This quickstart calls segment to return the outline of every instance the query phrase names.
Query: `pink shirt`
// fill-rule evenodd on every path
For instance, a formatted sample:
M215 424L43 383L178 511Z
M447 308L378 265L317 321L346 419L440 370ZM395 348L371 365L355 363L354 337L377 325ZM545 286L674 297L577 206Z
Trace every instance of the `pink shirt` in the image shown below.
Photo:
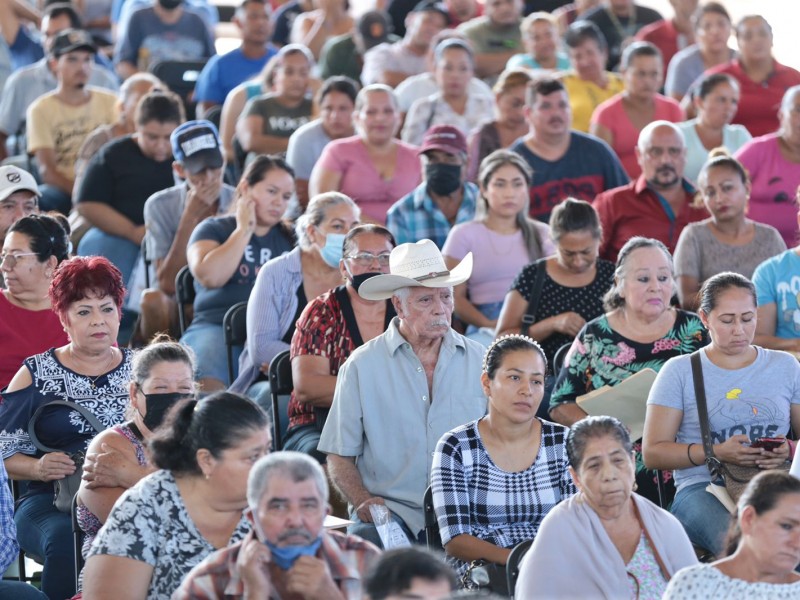
M417 147L395 139L397 151L396 163L393 178L384 180L375 169L364 144L358 135L330 142L325 148L315 167L329 170L342 175L338 191L352 198L361 209L363 215L379 223L385 223L387 210L398 200L414 189L421 182L421 169L420 160L417 154Z
M800 184L800 165L787 161L780 152L778 136L775 132L749 141L736 152L735 156L749 172L752 182L752 187L747 215L755 221L770 225L778 229L788 248L794 247L797 243L798 226L797 221L797 207L794 200L796 190Z
M483 222L471 221L454 226L449 234L442 251L443 255L462 260L469 251L473 253L473 271L467 283L468 293L471 301L478 305L503 301L514 280L523 268L531 262L521 230L507 236L488 229ZM555 249L547 225L536 220L535 225L539 234L544 256L554 255Z
M595 110L591 119L592 124L596 123L606 128L613 136L613 143L612 148L619 158L630 179L635 180L641 173L641 169L638 163L635 152L640 130L636 129L624 109L622 100L623 96L619 94L600 104ZM680 105L673 99L656 93L654 98L655 106L654 120L664 120L672 122L682 122L685 117Z

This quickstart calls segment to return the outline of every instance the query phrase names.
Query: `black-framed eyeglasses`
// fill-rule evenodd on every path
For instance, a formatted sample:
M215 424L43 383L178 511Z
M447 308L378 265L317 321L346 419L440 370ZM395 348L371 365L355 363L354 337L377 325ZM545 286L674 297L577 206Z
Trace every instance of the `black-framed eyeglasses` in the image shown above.
M390 262L390 252L386 252L378 254L377 255L369 252L361 252L357 254L348 256L346 258L353 261L360 266L365 267L370 267L376 259L380 266L388 266Z
M34 256L38 254L35 252L30 252L26 253L18 253L14 254L10 253L6 253L0 254L0 267L7 264L8 268L13 269L16 265L19 259L26 256Z

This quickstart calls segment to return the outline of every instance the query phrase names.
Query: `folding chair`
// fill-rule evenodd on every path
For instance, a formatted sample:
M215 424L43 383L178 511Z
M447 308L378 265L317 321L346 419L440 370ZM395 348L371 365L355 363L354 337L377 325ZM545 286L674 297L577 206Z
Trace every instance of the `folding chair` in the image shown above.
M225 340L229 380L229 384L232 383L235 377L235 368L233 354L233 348L236 346L244 346L247 334L246 325L247 302L243 301L232 306L225 314L223 320L224 342Z
M180 330L182 336L188 327L189 323L186 313L186 305L192 305L195 297L194 279L187 265L185 266L177 273L175 283L176 295L176 299L178 306Z
M79 580L82 569L84 565L84 560L82 555L83 539L83 532L81 529L77 519L77 502L78 494L76 493L72 500L71 509L71 516L73 539L75 558L74 566L75 568L75 577L76 585Z
M429 550L438 551L442 551L443 547L433 503L432 487L428 485L423 498L424 522L424 526L426 537L427 546Z
M290 350L285 350L277 355L270 364L269 371L270 390L272 406L273 447L275 451L283 449L283 441L281 432L286 429L282 424L283 419L288 421L288 397L293 390L293 384L290 354Z
M155 62L149 66L149 71L167 85L169 89L179 95L184 105L187 115L194 115L195 105L193 95L197 80L207 60L194 61L165 60Z
M519 565L522 559L529 549L533 540L527 540L517 544L512 550L507 560L506 567L506 573L509 597L513 599L516 582L519 575Z

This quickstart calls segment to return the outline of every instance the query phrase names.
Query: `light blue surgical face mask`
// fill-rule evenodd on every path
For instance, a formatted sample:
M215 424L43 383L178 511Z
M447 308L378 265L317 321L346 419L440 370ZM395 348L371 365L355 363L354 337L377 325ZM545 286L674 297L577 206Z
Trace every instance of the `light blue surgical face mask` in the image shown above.
M343 245L345 237L345 234L337 233L327 233L325 244L320 251L322 257L326 264L334 268L338 268L343 255Z
M253 523L256 533L258 539L269 548L272 560L279 568L289 571L300 556L315 556L320 548L322 540L320 536L308 544L304 545L297 545L282 547L277 546L268 541L264 535L259 522L257 514L254 514Z

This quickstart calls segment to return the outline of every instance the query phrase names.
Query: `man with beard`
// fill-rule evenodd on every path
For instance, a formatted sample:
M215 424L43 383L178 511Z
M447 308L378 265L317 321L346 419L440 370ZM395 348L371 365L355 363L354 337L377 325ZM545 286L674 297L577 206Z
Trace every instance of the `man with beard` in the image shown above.
M655 238L663 242L672 253L685 225L708 217L706 209L692 205L696 191L683 176L686 160L686 148L683 133L674 123L660 120L648 124L640 133L636 150L637 159L642 169L642 175L630 184L602 193L593 201L602 225L603 237L599 252L602 258L615 262L619 251L629 238L636 236Z
M360 225L350 230L343 241L343 256L338 267L346 283L327 292L309 302L298 321L291 343L291 355L294 389L288 406L289 426L283 449L299 451L310 454L321 463L325 462L325 455L317 450L321 432L332 402L339 369L354 350L385 331L396 313L390 300L374 301L361 298L358 293L361 284L369 278L388 272L390 254L395 245L393 235L380 225Z
M75 179L75 164L79 150L85 138L98 126L112 123L116 118L116 94L87 85L92 69L96 48L88 32L76 29L67 29L58 34L53 41L50 60L51 67L56 74L58 83L55 90L40 97L28 109L27 116L28 152L36 156L42 181L40 206L43 211L56 210L68 215L72 206L71 198Z
M591 201L601 192L624 185L629 181L619 160L608 145L595 137L572 129L572 112L568 95L562 82L554 79L545 78L531 81L527 86L525 113L530 125L530 133L514 144L511 149L523 157L533 170L533 180L529 191L530 197L529 213L531 217L547 222L554 207L568 197Z
M357 537L323 529L324 520L329 511L329 489L324 471L317 463L305 455L295 452L280 452L260 458L253 467L248 478L246 514L254 528L243 541L213 553L191 571L172 597L177 600L247 599L288 598L303 600L360 600L363 596L363 581L367 571L377 560L380 553L376 547Z
M360 285L358 293L365 300L380 301L390 299L397 314L385 332L355 350L339 370L332 405L317 450L327 453L328 475L350 504L350 517L354 522L347 532L382 545L371 509L384 507L392 520L412 542L424 539L423 495L430 482L431 456L441 436L458 425L483 416L486 410L486 399L476 374L480 372L485 350L480 344L455 332L450 326L454 307L453 287L466 281L472 272L472 253L467 254L460 264L449 270L440 251L431 240L423 240L415 244L402 244L392 250L389 260L389 273L369 278Z

